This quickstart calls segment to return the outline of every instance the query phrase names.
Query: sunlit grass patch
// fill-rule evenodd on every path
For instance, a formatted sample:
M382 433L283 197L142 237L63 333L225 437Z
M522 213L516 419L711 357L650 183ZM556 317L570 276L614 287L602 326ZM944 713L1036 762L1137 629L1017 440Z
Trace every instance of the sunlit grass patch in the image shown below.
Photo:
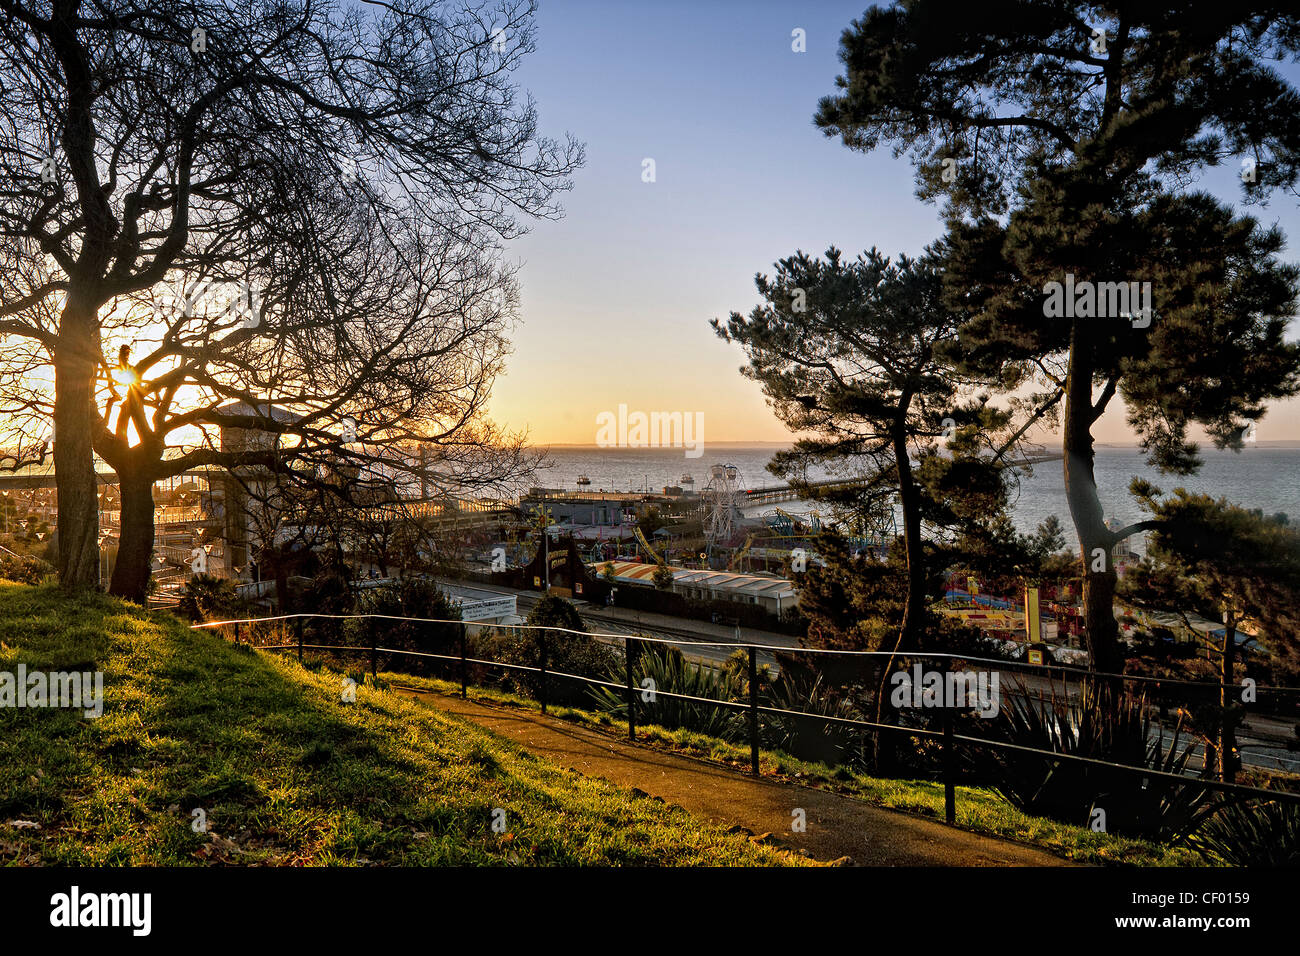
M367 681L357 687L355 705L342 702L343 675L280 656L239 649L210 632L194 631L164 612L150 613L99 595L67 596L56 589L0 584L0 669L88 667L104 671L105 712L98 720L67 710L0 710L0 862L94 865L260 864L269 865L370 864L761 865L799 860L704 824L685 813L544 762L471 723L418 705Z

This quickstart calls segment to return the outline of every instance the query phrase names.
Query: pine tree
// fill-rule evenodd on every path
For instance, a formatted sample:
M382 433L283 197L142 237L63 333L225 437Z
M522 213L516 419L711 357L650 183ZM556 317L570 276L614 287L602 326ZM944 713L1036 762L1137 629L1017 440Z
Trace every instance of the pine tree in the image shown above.
M900 509L904 594L895 647L902 652L926 647L927 605L934 589L926 582L941 568L931 557L941 543L940 530L979 525L1005 512L1006 498L1002 457L1028 425L1013 429L1014 411L989 405L979 377L958 373L946 356L955 343L962 315L944 306L937 249L916 260L903 255L894 261L873 249L850 261L832 246L823 259L800 252L776 263L774 275L755 278L763 303L747 316L733 312L727 323L712 322L720 337L742 345L750 362L741 373L760 383L776 414L791 431L803 436L790 451L778 453L768 468L797 487L807 487L807 469L822 464L865 480L829 498L834 506L868 516ZM1050 394L1035 414L1046 415L1056 400ZM885 574L880 585L899 578Z
M972 370L999 375L1008 390L1043 381L1064 391L1063 440L1066 492L1080 547L1088 641L1094 669L1114 672L1123 664L1113 606L1116 577L1110 553L1118 538L1107 527L1094 473L1093 427L1118 395L1153 464L1184 474L1200 465L1188 428L1200 423L1217 446L1240 448L1245 428L1262 417L1267 401L1300 392L1300 348L1284 340L1286 322L1295 309L1298 272L1277 260L1284 238L1188 184L1196 172L1222 163L1239 164L1247 203L1296 184L1300 171L1300 95L1269 62L1300 51L1300 18L1288 4L1234 5L1194 0L1175 11L1147 4L1000 0L978 5L935 0L909 0L887 9L874 8L842 34L839 92L822 100L815 120L825 132L864 152L886 144L915 162L920 197L943 200L950 229L946 295L970 316L962 331L964 360Z
M1235 668L1237 637L1244 623L1252 623L1260 629L1264 645L1283 659L1300 655L1296 634L1300 621L1300 532L1284 522L1203 494L1191 494L1180 488L1163 500L1160 488L1140 479L1131 486L1142 508L1152 517L1136 526L1152 530L1143 562L1124 577L1121 594L1137 605L1161 609L1172 607L1210 619L1224 622L1224 638L1215 650L1220 656L1220 733L1217 759L1222 780L1232 782L1237 764L1235 728L1241 713L1241 688Z

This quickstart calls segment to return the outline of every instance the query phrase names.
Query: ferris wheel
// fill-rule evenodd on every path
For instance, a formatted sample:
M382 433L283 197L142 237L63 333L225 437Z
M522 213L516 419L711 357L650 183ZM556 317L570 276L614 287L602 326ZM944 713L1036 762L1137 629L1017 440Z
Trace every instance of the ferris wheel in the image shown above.
M704 523L704 530L708 554L716 547L728 546L733 540L736 532L736 520L740 515L738 503L742 491L739 470L732 464L714 464L710 470L710 477L702 496L707 513Z

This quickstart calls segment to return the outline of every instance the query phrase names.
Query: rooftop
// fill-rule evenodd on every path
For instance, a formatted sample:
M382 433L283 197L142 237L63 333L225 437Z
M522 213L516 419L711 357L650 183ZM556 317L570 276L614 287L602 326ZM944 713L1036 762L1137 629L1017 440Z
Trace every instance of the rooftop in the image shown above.
M696 569L672 568L675 585L699 587L714 590L724 590L769 597L793 598L796 593L793 584L786 579L774 576L737 573ZM657 564L622 561L596 562L590 566L599 574L607 564L613 564L615 580L639 583L651 583Z

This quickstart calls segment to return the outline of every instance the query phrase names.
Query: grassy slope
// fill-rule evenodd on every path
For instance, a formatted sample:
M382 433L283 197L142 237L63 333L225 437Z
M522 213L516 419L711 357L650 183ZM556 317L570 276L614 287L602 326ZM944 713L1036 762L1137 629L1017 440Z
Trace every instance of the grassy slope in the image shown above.
M1071 860L1089 864L1120 864L1146 866L1204 866L1207 861L1190 849L1104 833L1020 812L991 788L960 786L955 788L957 825L972 831L1040 846ZM940 782L886 779L795 758L777 751L760 750L760 771L767 777L857 796L876 805L941 819L944 812L944 790ZM637 723L638 740L667 750L725 764L744 773L750 766L750 749L691 731ZM604 714L575 708L551 708L552 715L599 730L612 731L619 739L626 736L626 722ZM394 673L380 673L380 679L443 693L459 693L459 685L438 680ZM533 709L537 703L502 690L477 687L470 691L471 698Z
M303 669L295 662L238 648L207 632L193 632L167 614L148 613L97 594L68 598L56 590L0 583L0 669L103 670L106 711L98 720L67 710L0 710L0 862L133 865L215 862L281 864L769 864L799 860L696 821L687 814L551 765L477 727L370 687L358 687L355 706L341 703L340 675ZM196 833L190 824L195 807L206 811L210 831ZM505 808L508 834L492 832L492 812ZM40 829L13 825L28 820Z

